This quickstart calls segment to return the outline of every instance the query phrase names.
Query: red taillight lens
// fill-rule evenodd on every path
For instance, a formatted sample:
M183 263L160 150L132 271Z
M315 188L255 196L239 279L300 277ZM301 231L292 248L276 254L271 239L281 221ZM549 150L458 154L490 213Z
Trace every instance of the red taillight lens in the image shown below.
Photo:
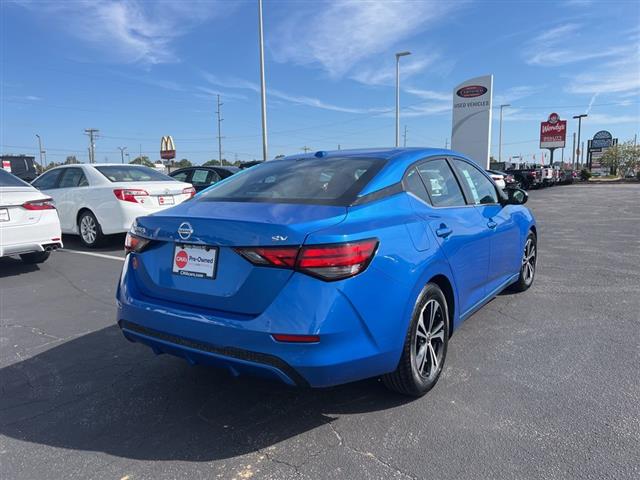
M196 195L196 191L194 187L189 187L184 189L183 188L182 194L189 195L189 198L191 198Z
M149 195L147 191L140 189L114 189L113 191L115 196L120 200L135 203L140 203L137 197L144 197Z
M52 198L47 198L45 199L37 200L25 202L21 207L27 210L46 210L55 209L55 205Z
M299 248L298 246L293 246L291 247L265 247L243 248L236 249L237 252L253 264L260 265L290 268L294 267Z
M144 250L144 249L150 242L150 240L130 233L127 233L125 240L125 244L124 248L126 253L134 252L139 253Z
M365 270L375 254L378 244L378 239L368 239L359 241L335 244L282 247L261 247L239 248L235 250L246 259L256 265L291 268L328 281L345 279L356 275Z

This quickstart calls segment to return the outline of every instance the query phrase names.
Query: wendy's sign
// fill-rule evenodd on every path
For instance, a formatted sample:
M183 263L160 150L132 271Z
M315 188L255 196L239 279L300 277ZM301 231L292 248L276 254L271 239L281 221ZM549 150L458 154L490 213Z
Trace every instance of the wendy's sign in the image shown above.
M540 148L547 149L564 148L566 143L566 133L567 131L566 120L560 120L558 113L551 113L549 116L547 121L541 122L540 133Z

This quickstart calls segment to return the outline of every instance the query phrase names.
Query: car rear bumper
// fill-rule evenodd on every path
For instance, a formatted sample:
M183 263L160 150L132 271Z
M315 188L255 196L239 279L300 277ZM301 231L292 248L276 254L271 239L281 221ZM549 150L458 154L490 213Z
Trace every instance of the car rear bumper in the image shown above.
M400 355L401 345L391 350L373 337L363 318L333 283L324 283L301 274L294 275L272 304L261 315L240 317L236 315L148 297L141 293L131 272L130 255L126 259L117 293L118 313L117 321L127 339L150 346L155 353L167 353L181 357L192 363L218 366L228 369L233 375L246 374L261 376L281 381L289 385L323 387L346 383L387 373L395 369ZM272 335L277 333L319 335L320 341L316 343L286 343L276 341ZM307 282L316 282L318 285L313 296L300 293L309 290Z
M0 226L0 257L5 256L22 254L62 248L60 224L58 219L57 214L54 210L50 210L51 214L43 214L38 222L32 224L12 226Z

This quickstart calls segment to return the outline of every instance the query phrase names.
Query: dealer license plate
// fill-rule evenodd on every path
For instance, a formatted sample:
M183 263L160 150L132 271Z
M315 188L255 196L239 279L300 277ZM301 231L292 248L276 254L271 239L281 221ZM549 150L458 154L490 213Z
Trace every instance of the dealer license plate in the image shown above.
M179 245L175 246L174 251L172 272L178 275L198 278L215 279L218 251L217 247L194 245Z
M166 196L158 196L158 204L161 205L173 205L174 203L174 198L171 194Z
M10 220L9 213L7 208L0 208L0 221L4 222L8 222Z

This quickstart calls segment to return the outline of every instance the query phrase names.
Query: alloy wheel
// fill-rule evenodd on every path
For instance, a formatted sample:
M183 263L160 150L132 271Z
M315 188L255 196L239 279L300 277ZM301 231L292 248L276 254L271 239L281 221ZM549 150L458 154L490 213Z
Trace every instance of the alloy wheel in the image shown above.
M536 246L534 242L533 238L528 238L525 245L522 263L523 278L524 282L528 285L532 282L535 274L536 260Z
M81 219L80 225L81 235L84 241L88 244L92 244L95 242L97 235L97 227L96 223L91 215L86 215Z
M446 317L442 306L437 299L430 299L425 305L422 310L418 322L414 342L414 346L415 364L419 374L426 379L431 380L437 376L440 366L442 365L445 341L444 337Z

